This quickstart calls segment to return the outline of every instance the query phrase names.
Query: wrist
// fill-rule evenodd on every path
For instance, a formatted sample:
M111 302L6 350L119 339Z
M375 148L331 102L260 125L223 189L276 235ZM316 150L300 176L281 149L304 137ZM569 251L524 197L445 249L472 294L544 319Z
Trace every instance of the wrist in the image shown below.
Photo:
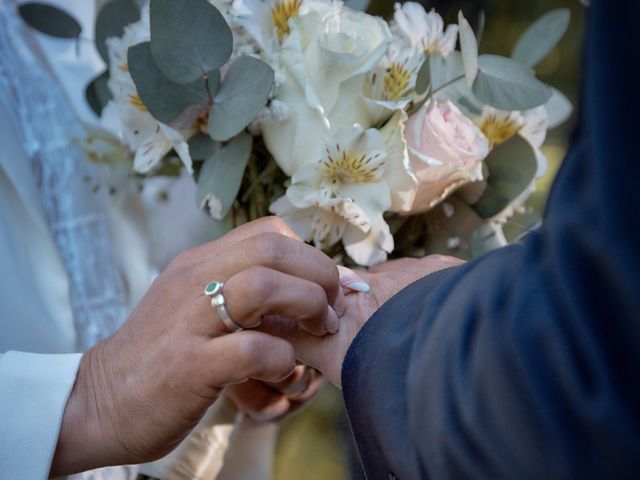
M78 371L77 378L66 405L50 472L50 477L57 477L88 470L104 465L104 454L103 449L104 439L101 434L99 410L96 404L96 398L94 384L95 379L91 372L95 370L96 352L92 349L85 353L82 357Z

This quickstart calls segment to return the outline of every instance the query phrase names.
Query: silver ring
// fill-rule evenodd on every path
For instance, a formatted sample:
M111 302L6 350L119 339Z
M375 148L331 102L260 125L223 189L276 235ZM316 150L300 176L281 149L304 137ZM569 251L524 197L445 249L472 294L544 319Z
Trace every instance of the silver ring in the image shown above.
M226 301L222 291L224 284L223 282L212 281L205 287L204 291L205 295L212 297L211 302L212 307L216 310L218 316L230 333L238 332L244 329L244 328L232 319L226 308Z

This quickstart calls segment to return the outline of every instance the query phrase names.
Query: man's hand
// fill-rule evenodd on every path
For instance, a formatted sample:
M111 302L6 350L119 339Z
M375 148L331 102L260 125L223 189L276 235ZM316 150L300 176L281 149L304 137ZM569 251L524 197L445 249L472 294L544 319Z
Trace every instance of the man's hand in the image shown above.
M294 350L288 342L261 332L250 330L229 334L203 290L211 280L223 281L227 311L237 323L244 326L256 325L266 315L275 315L289 319L301 329L313 335L322 335L338 330L338 318L329 305L345 309L336 265L318 250L299 241L281 221L269 218L245 225L217 241L181 254L158 278L127 321L119 331L87 352L82 358L76 382L66 407L51 474L58 476L106 465L142 463L162 457L176 447L198 422L226 386L253 379L268 382L279 382L291 375L296 368Z
M370 269L368 273L362 272L355 273L340 266L342 284L348 290L348 284L363 282L371 286L367 293L354 293L346 296L346 306L345 313L341 320L341 329L336 335L324 337L312 337L294 325L276 318L271 318L263 325L262 330L282 337L288 340L294 345L298 359L322 372L329 381L340 387L342 365L348 349L355 337L375 311L394 295L413 282L435 272L462 264L462 260L452 257L434 255L420 259L403 259L388 262Z

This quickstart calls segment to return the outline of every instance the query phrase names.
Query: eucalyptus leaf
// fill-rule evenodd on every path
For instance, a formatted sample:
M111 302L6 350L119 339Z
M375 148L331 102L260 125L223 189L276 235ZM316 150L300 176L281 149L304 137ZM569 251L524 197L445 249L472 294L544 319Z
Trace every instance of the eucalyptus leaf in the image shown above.
M130 72L141 100L152 116L161 122L168 124L175 120L188 109L192 107L200 111L207 106L209 100L203 78L187 84L177 83L167 79L155 64L152 57L149 42L144 42L128 48L128 64ZM217 87L219 75L216 73L211 75L212 83L211 87L214 92Z
M228 61L232 52L233 40L231 31L226 21L220 12L206 0L150 0L150 11L151 52L158 67L169 79L179 83L188 83L194 81L207 72L218 69Z
M444 57L438 53L433 54L429 56L430 64L430 72L433 90L441 89L444 85L461 76L464 75L464 66L460 52L455 51L446 57Z
M217 220L223 219L227 214L239 192L245 169L250 157L252 148L252 140L251 136L243 132L214 152L203 164L198 178L196 198L199 206L208 209L210 215Z
M366 12L371 2L370 0L345 0L344 5L354 10L363 11L361 12Z
M489 252L497 249L506 246L508 243L503 232L502 225L492 222L487 222L476 229L471 236L471 250L473 258L476 258Z
M105 4L100 10L96 18L95 27L95 43L97 51L105 62L109 64L108 50L106 44L106 40L111 37L121 37L125 27L139 20L140 16L138 9L132 0L112 0Z
M108 88L108 83L109 75L106 71L94 79L85 89L85 96L89 105L96 114L96 115L100 116L105 105L111 98L111 93Z
M81 26L77 20L69 14L62 10L51 5L39 3L27 3L19 6L18 11L24 21L33 28L47 35L59 38L73 39L79 37L82 30Z
M552 97L552 90L547 86L535 78L532 70L513 60L505 57L494 55L481 55L479 59L479 70L478 75L473 85L472 90L475 95L481 102L501 110L514 111L528 110L544 104Z
M418 73L415 86L415 90L416 94L420 95L424 94L428 90L431 85L431 76L430 55L426 53L425 59L420 68Z
M534 180L538 166L536 156L530 145L522 137L516 136L503 144L496 146L485 161L488 171L487 186L481 198L472 207L482 218L489 219L500 213L528 188Z
M534 23L525 31L516 44L512 53L512 58L526 66L533 67L546 57L559 42L566 32L570 24L571 14L569 9L564 8L550 11L544 15Z
M474 96L466 82L462 79L442 88L446 84L452 80L460 77L464 75L464 69L460 52L454 51L445 58L438 54L431 55L430 62L432 81L432 86L434 90L440 89L434 97L439 100L451 100L467 114L476 115L482 115L483 104Z
M208 136L201 133L197 133L190 138L188 142L190 156L194 160L204 160L213 155L217 148L219 148L219 143L215 142Z
M274 70L261 60L248 56L241 56L232 64L227 73L220 89L215 96L213 106L209 117L208 130L212 139L219 141L225 141L242 131L256 116L266 103L274 81Z
M573 111L573 106L570 100L561 92L554 88L552 88L553 94L549 101L545 105L548 117L548 129L550 130L559 126L569 119Z
M463 62L465 77L469 86L473 85L473 83L478 73L478 44L474 33L469 23L466 19L461 10L459 13L459 36Z

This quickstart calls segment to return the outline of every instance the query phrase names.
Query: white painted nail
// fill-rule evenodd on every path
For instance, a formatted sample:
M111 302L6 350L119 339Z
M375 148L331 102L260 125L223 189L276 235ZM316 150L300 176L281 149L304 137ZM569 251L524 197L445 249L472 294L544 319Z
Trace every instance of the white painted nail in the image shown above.
M340 325L340 321L335 311L331 308L329 308L326 324L326 329L330 334L334 334L338 332Z
M344 284L343 286L351 290L363 293L367 293L371 290L370 285L363 281L352 281Z

